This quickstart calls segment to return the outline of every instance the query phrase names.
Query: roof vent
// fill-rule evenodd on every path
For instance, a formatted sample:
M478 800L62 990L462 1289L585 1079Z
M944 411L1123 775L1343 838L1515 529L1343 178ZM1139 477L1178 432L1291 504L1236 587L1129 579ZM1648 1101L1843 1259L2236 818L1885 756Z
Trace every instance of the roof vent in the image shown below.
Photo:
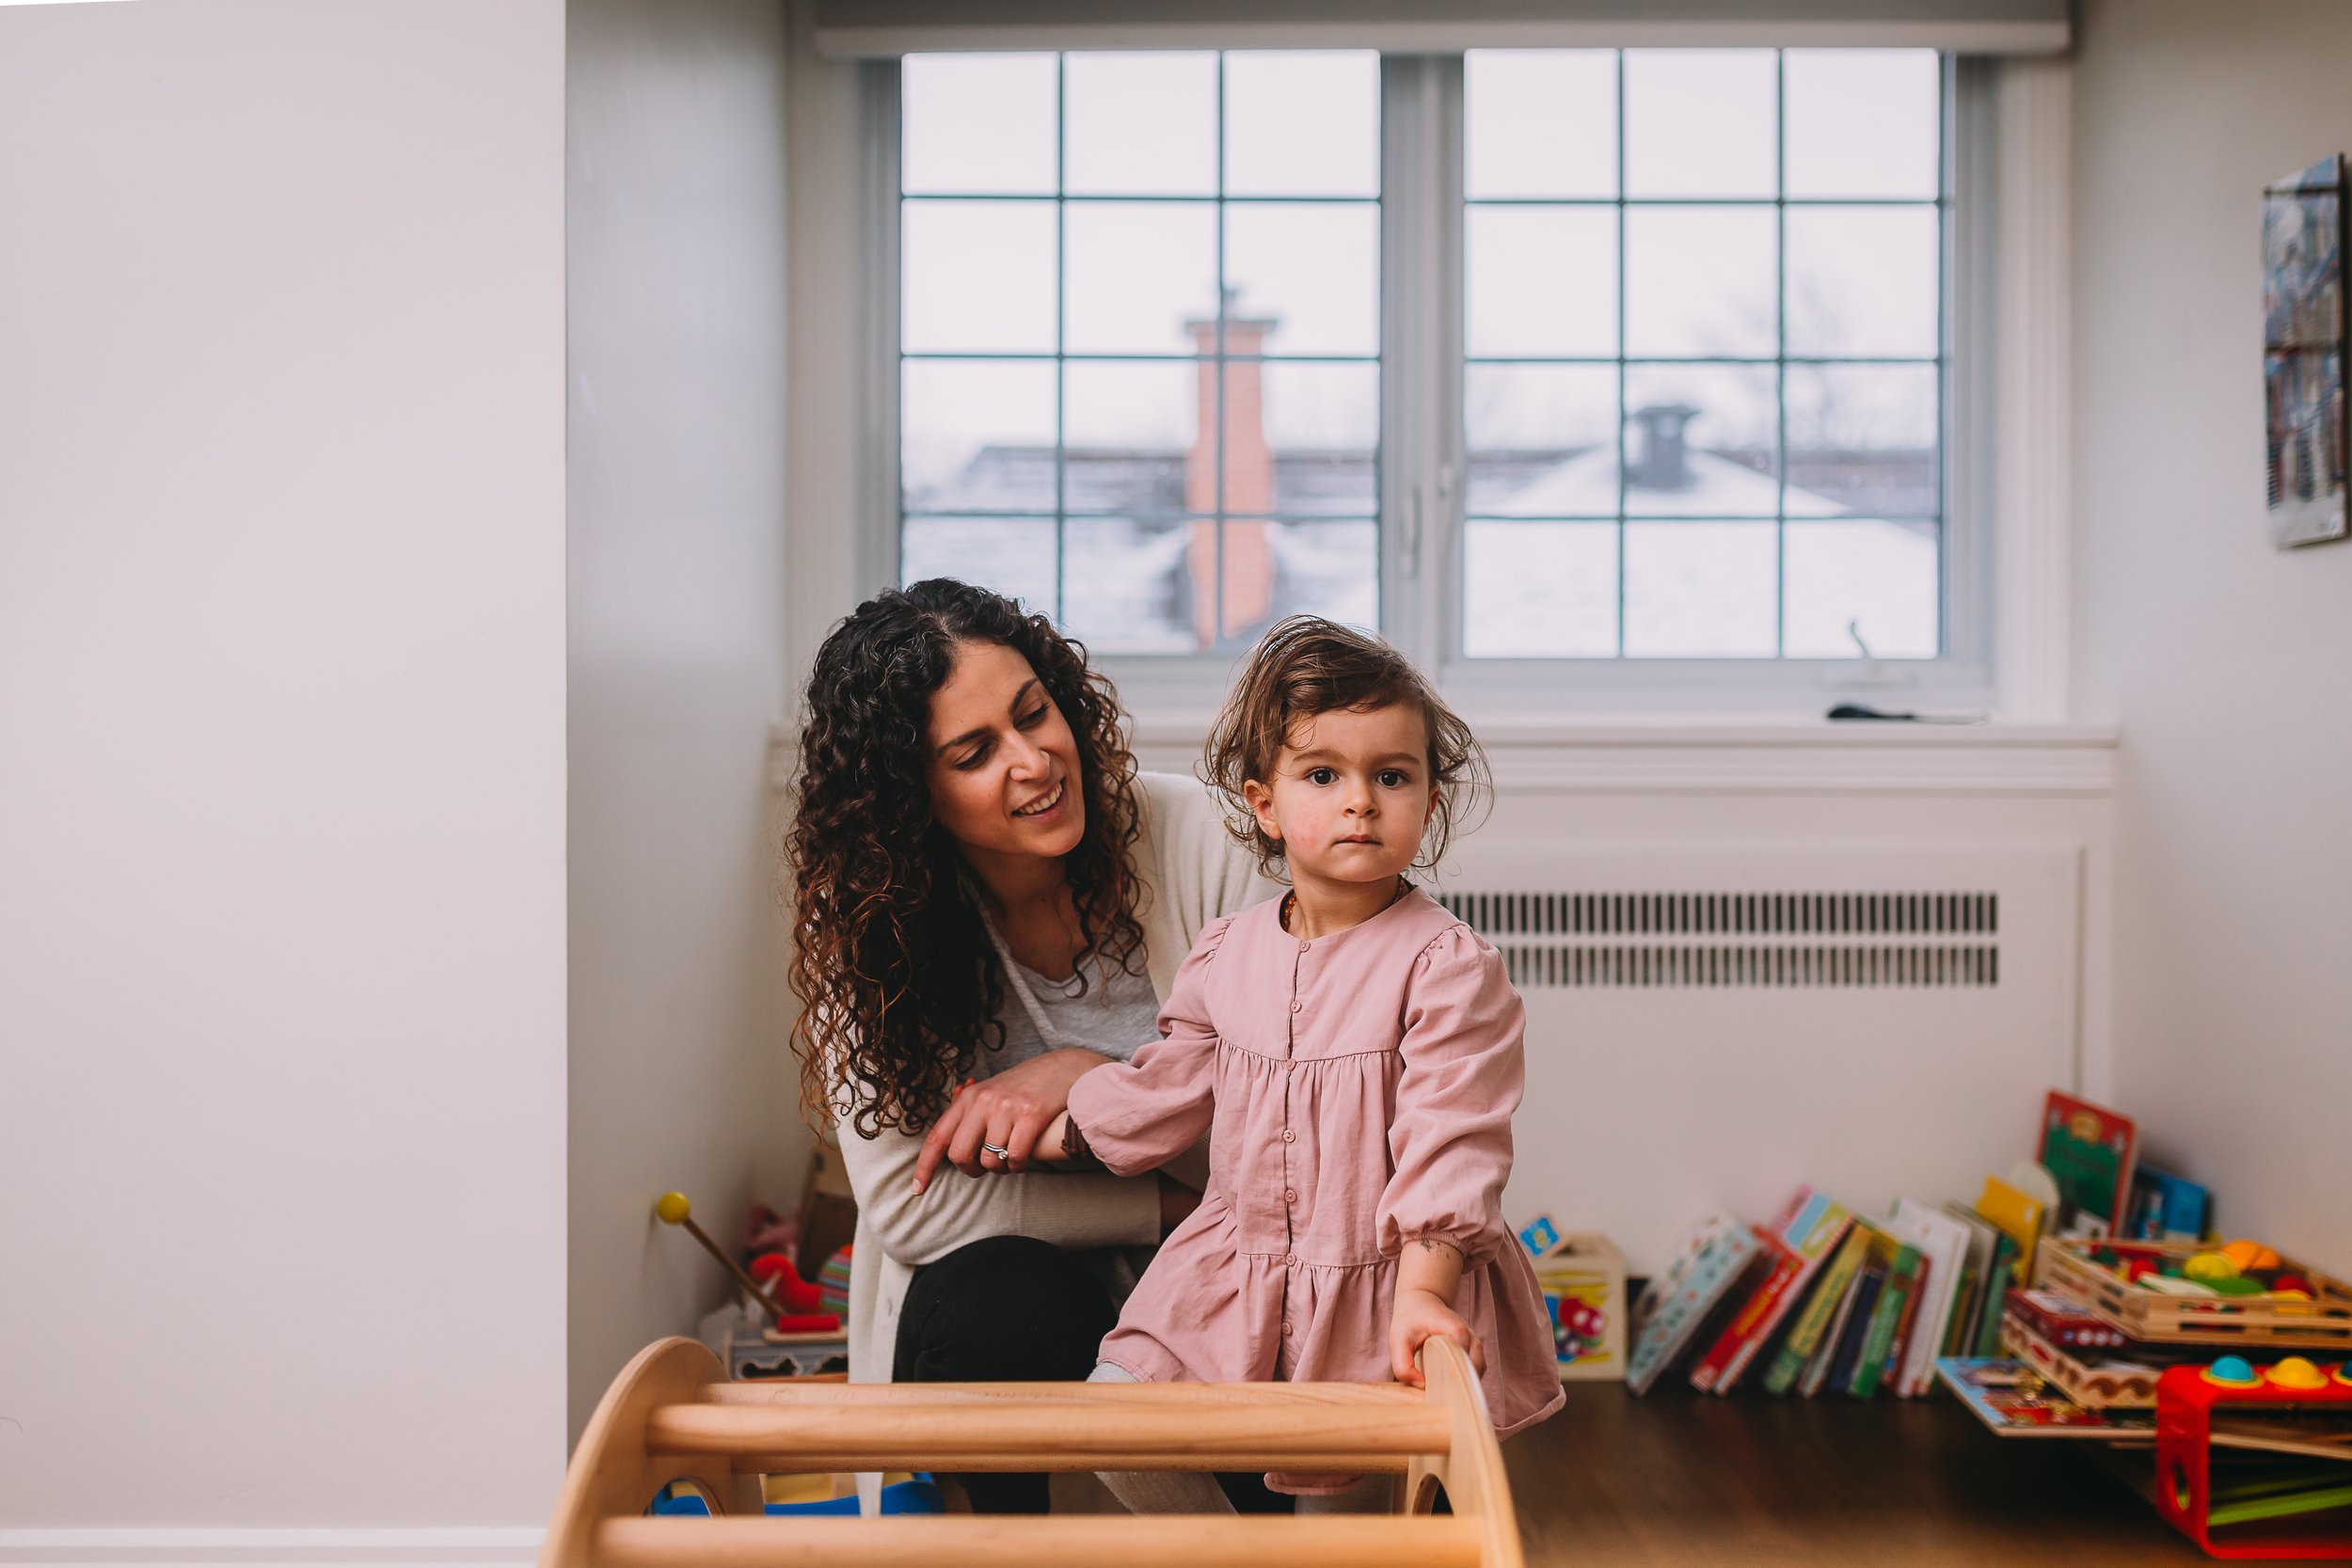
M1638 429L1638 447L1627 474L1628 485L1653 490L1678 490L1688 487L1692 481L1687 458L1686 426L1702 410L1681 403L1646 405L1633 412L1632 421Z

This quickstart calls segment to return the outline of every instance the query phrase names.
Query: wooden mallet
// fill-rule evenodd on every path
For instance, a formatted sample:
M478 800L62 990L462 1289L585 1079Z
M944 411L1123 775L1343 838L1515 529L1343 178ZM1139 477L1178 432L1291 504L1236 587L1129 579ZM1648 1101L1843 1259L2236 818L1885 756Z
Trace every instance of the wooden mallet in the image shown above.
M782 1320L788 1314L753 1277L691 1218L690 1201L683 1194L674 1191L662 1195L657 1201L655 1212L664 1224L682 1227L701 1243L754 1298L767 1307L772 1318Z

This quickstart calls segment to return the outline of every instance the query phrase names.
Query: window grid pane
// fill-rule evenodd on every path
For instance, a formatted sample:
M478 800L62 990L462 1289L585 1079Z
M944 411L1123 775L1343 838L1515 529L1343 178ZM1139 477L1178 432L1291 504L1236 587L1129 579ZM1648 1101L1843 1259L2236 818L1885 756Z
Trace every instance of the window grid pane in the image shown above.
M1614 57L1615 195L1468 197L1463 231L1476 236L1486 214L1614 211L1614 353L1564 352L1547 323L1563 309L1562 289L1594 287L1590 269L1574 280L1473 248L1465 262L1467 497L1460 652L1467 657L1856 657L1849 620L1881 657L1931 658L1940 655L1948 193L1943 186L1944 71L1930 51L1724 51L1716 63L1681 52L1618 51ZM1772 86L1772 190L1701 197L1722 174L1692 162L1711 141L1679 122L1648 149L1629 108L1629 57L1661 82L1723 68L1743 72L1751 119L1764 82ZM1915 198L1885 194L1883 171L1863 170L1879 187L1840 189L1835 168L1790 194L1791 75L1802 92L1862 94L1848 104L1806 99L1807 125L1883 111L1899 95L1913 125L1933 119L1935 176ZM1493 571L1517 530L1535 554L1613 575L1613 582L1561 580L1562 604L1613 603L1613 615L1581 611L1578 633L1510 621L1543 615L1542 599ZM1574 420L1512 406L1498 395L1509 374L1568 373L1614 375L1613 438L1597 436L1589 393ZM1791 279L1791 213L1806 235L1898 235L1931 225L1936 244L1884 270L1814 244ZM1475 69L1504 52L1471 53L1465 118L1512 120L1512 110L1478 102L1482 80L1508 84L1516 73ZM1601 526L1614 528L1613 549L1569 546ZM1505 290L1534 304L1512 342L1517 307ZM1708 224L1745 247L1702 243ZM1932 291L1932 341L1917 326ZM1705 113L1683 87L1682 115ZM1549 427L1554 451L1529 445Z
M911 187L902 156L898 206L902 237L940 231L933 213L1052 208L1050 341L1020 342L996 323L946 320L932 299L905 299L898 357L901 400L900 580L938 568L1017 595L1104 653L1184 654L1244 643L1279 614L1307 610L1370 626L1377 622L1380 320L1377 60L1373 55L1215 55L1213 71L1186 72L1182 56L1077 56L1075 71L1132 75L1168 111L1158 128L1126 103L1121 130L1155 174L1124 190L1098 157L1073 171L1073 56L1052 58L1052 189L1036 191L1025 169L1000 190L964 173L949 192ZM1297 119L1295 135L1329 141L1332 123L1371 124L1370 146L1353 163L1338 146L1303 156L1268 188L1232 191L1235 61L1262 98L1295 60L1304 94L1336 95L1337 114ZM975 283L941 250L918 258L902 239L901 271L910 291L934 277L937 299L981 316L973 299L1016 298L1036 277ZM976 96L963 104L913 100L922 84L958 76L909 69L902 123L938 138L963 118L984 118L1004 106ZM1051 378L1050 430L1005 407L957 404L952 389L1025 387ZM1259 151L1285 157L1281 116L1253 122ZM1104 93L1082 80L1080 113L1105 114ZM961 264L985 271L996 259L965 255ZM1207 126L1211 147L1184 142ZM1185 190L1192 169L1216 171Z

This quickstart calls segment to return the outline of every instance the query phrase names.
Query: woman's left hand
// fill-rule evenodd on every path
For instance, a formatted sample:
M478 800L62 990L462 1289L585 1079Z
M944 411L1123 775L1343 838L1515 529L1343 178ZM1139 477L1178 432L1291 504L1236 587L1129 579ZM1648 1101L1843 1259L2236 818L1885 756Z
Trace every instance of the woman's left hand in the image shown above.
M927 1134L916 1162L913 1186L918 1194L925 1190L943 1161L969 1176L1026 1170L1039 1135L1067 1106L1071 1086L1087 1072L1108 1062L1108 1058L1085 1049L1068 1048L1029 1058L986 1079L968 1083ZM982 1150L983 1143L1007 1150L1003 1157Z

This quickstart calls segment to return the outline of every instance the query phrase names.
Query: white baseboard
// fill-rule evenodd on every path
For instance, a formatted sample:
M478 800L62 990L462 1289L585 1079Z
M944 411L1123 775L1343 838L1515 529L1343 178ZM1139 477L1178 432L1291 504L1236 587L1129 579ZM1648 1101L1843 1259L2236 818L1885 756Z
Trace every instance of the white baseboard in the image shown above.
M535 1559L544 1531L536 1528L464 1527L412 1528L105 1528L0 1529L0 1568L171 1568L180 1564L216 1568L512 1568Z

